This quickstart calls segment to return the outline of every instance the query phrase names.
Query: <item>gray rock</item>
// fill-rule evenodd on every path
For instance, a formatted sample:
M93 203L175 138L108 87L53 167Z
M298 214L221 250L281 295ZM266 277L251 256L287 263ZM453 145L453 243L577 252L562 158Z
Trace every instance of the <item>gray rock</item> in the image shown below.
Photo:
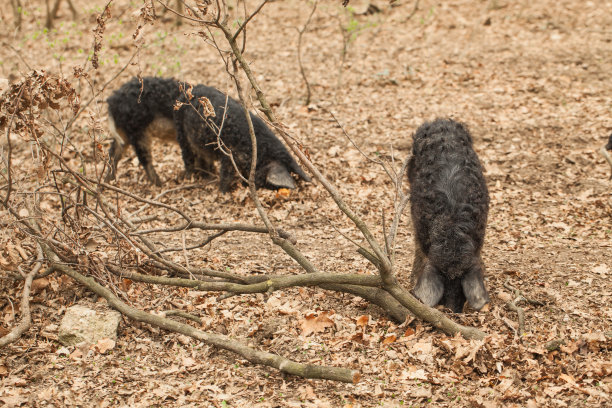
M95 344L101 339L105 338L116 339L117 335L117 328L122 315L118 312L113 310L99 311L93 310L84 306L76 305L67 309L59 328L58 340L65 346L73 346L79 343L85 342L89 344Z

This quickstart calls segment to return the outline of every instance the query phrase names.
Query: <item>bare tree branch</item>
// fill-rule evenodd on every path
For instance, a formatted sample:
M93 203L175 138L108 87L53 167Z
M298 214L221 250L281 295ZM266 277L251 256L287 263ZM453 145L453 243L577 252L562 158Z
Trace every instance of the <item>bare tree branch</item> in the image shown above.
M72 268L58 261L52 250L43 243L42 245L45 255L52 267L69 276L98 295L106 299L109 305L132 320L147 323L162 329L186 335L195 339L222 349L230 351L253 363L275 368L282 372L306 378L319 379L326 379L350 383L356 383L360 377L358 371L342 368L319 366L299 363L271 353L256 350L226 336L204 332L186 324L139 310L124 303L108 289L96 282L93 278L84 276Z
M338 274L318 273L295 275L289 275L270 277L263 281L250 284L243 284L228 282L208 282L196 280L146 275L133 272L124 271L120 271L115 267L109 267L110 271L122 277L135 281L152 284L157 284L191 288L203 291L230 292L236 294L246 294L271 292L282 289L293 287L318 286L324 284L345 284L369 287L376 287L382 285L379 276L356 274Z
M0 348L16 341L29 329L31 325L30 302L29 297L30 295L31 285L34 278L41 269L43 260L43 254L40 246L38 246L38 257L34 266L26 276L22 293L22 298L20 307L21 309L21 321L7 334L0 339Z

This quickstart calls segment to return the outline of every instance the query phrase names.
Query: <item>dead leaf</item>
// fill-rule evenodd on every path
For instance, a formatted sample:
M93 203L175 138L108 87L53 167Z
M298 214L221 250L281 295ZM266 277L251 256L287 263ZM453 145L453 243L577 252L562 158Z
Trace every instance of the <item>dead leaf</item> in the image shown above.
M583 201L593 194L593 189L591 188L588 189L583 191L576 196L578 199Z
M129 279L125 278L123 278L120 285L121 289L125 292L129 291L129 290L132 285L133 281Z
M351 336L351 341L366 345L369 344L369 337L362 332L358 332Z
M74 361L81 359L83 357L83 353L80 349L76 348L75 351L70 354L69 358Z
M577 343L572 341L573 342L570 342L566 345L560 345L560 350L567 354L571 354L570 355L578 351L579 347Z
M395 342L397 338L396 335L391 335L387 337L382 341L383 346L384 345L387 345Z
M286 198L290 197L291 193L291 190L286 188L281 188L277 190L276 189L275 196L278 199L282 198Z
M39 292L45 289L49 286L50 282L46 277L44 278L37 279L33 281L32 280L31 289L32 293L34 294Z
M186 367L190 367L194 365L195 365L195 361L193 358L187 357L182 357L181 361L183 366Z
M504 291L499 291L497 294L497 296L501 301L506 302L511 302L513 299L512 295Z
M585 333L581 336L585 341L589 343L596 342L606 342L606 336L601 332L595 332L593 333Z
M313 333L322 332L328 327L334 327L334 323L328 316L328 312L323 312L318 316L311 314L307 315L301 323L302 332L302 336L307 336Z
M412 366L407 370L403 372L402 377L403 378L414 380L427 380L428 378L426 373L424 369L416 369L416 367Z
M300 398L304 400L313 400L317 398L313 388L309 385L300 388L298 392L299 392Z
M366 327L369 321L369 315L362 315L356 319L356 324L357 326Z
M17 244L16 243L15 248L23 260L27 260L29 258L26 252L21 246L22 245Z
M95 346L95 349L101 354L107 353L105 352L114 348L116 343L114 340L107 338L103 338L105 339L100 339Z
M409 327L409 328L406 329L403 335L404 337L408 337L413 335L415 334L415 330L414 329Z
M563 373L559 375L559 379L560 378L569 384L573 386L577 385L575 380L572 376Z
M412 348L411 347L411 352L416 353L426 354L430 354L432 350L433 346L430 342L420 342L415 344L414 344Z
M188 336L184 335L179 335L177 338L178 342L183 345L188 345L192 342L192 338Z

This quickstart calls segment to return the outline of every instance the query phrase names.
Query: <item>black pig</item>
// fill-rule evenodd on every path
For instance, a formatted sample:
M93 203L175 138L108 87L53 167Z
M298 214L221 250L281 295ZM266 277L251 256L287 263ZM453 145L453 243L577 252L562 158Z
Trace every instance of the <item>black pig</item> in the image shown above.
M151 152L151 139L156 138L176 142L176 132L173 119L174 105L179 96L180 90L178 81L172 78L144 77L141 84L138 78L134 77L118 89L107 99L109 115L109 126L113 139L109 152L110 167L106 177L106 182L115 179L117 164L123 154L126 144L133 146L140 163L143 167L149 180L158 186L162 184L153 166Z
M474 309L479 310L490 300L484 285L483 277L484 267L480 254L484 239L489 205L489 197L482 166L472 146L472 138L464 125L449 119L437 119L419 127L413 137L413 153L408 166L408 177L411 187L411 214L416 234L415 245L415 259L411 278L416 283L412 293L430 307L441 304L456 312L461 312L466 299Z
M174 114L177 138L182 151L186 172L192 172L197 158L208 169L212 168L214 160L220 160L220 191L225 192L230 191L236 176L231 158L220 150L219 143L232 154L236 166L242 175L247 179L250 171L252 146L245 113L241 104L212 87L199 85L180 96L179 101L183 105ZM293 172L306 181L310 181L310 177L303 171L285 147L263 121L258 117L250 113L257 142L257 156L255 182L257 187L280 188L295 188L295 183L290 173ZM210 107L202 98L210 100Z

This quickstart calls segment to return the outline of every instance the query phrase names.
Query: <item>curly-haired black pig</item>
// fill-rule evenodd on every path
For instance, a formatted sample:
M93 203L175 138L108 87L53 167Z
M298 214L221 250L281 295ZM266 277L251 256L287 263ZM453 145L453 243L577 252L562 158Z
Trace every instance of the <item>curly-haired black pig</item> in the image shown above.
M430 307L441 304L456 312L462 312L466 299L473 309L479 310L490 300L483 279L484 266L480 254L484 239L489 205L489 197L482 166L473 148L471 135L463 124L449 119L437 119L419 127L413 137L413 153L408 166L408 177L411 187L411 214L416 235L415 244L415 257L411 279L416 283L413 290L414 295Z
M220 160L219 178L220 182L219 188L223 193L231 190L237 177L230 156L221 151L230 152L239 171L247 179L249 174L252 154L252 147L248 125L244 109L240 103L212 87L199 85L181 95L178 103L183 105L174 112L177 135L187 173L194 171L194 164L197 159L205 169L212 169L214 160ZM295 188L295 183L291 173L295 174L305 181L310 181L310 177L304 172L282 143L259 117L249 112L252 121L257 143L257 155L255 181L256 187L279 188Z
M147 77L142 78L142 83L138 78L134 77L118 89L107 99L109 115L109 126L113 140L109 151L110 167L106 177L106 181L115 179L118 162L123 154L127 144L133 146L140 163L143 167L149 180L158 186L162 184L153 166L151 151L151 139L156 138L176 142L176 132L173 119L174 106L180 92L179 81L171 78Z

